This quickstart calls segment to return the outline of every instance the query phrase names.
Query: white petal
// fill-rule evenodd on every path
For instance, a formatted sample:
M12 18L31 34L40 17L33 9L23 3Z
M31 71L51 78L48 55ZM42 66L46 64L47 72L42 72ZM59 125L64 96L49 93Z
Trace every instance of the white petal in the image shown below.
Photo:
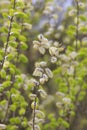
M36 44L32 47L37 50L39 49L39 46Z
M69 56L73 59L75 59L77 56L77 52L73 52L75 51L71 52Z
M44 78L40 78L40 80L39 80L41 84L44 84L45 83L45 79Z
M73 75L74 73L74 67L72 65L71 67L67 69L67 73L70 75Z
M41 47L39 47L39 52L44 55L45 53L45 48Z
M57 62L57 58L53 56L51 58L51 63L56 63Z
M40 45L41 43L37 41L34 40L33 43L34 44Z
M52 71L48 68L45 69L45 70L48 77L51 78L53 77L53 75Z
M43 61L41 62L40 63L41 68L42 67L46 67L47 63Z
M42 77L43 71L43 69L41 68L36 68L33 73L33 76L37 76Z
M29 97L31 100L35 100L35 99L37 95L35 94L30 94Z
M59 54L58 48L54 47L50 47L49 50L50 55L53 56L58 56Z
M39 125L35 125L34 128L34 130L40 130L40 129ZM33 130L33 128L31 129Z
M39 33L38 38L40 41L43 41L44 37L41 33L40 35Z
M47 96L47 94L44 90L40 89L37 91L40 93L41 97L46 98Z
M43 74L43 79L44 77L45 81L48 81L48 76L45 74Z
M67 104L70 104L71 103L71 99L69 98L65 98L67 97L63 98L63 102Z
M65 95L65 94L61 92L57 92L56 95L58 95L60 97L64 97Z
M42 111L38 110L35 110L35 112L36 116L40 118L44 118L45 116L45 115Z

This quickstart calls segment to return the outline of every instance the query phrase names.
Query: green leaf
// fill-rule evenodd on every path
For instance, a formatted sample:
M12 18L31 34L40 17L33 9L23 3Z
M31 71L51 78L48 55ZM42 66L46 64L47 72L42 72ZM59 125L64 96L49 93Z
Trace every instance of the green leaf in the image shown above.
M6 130L18 130L17 126L15 125L9 125L11 124L7 125L7 126Z
M5 79L6 77L6 72L3 68L0 72L0 74L1 78Z
M69 128L69 123L62 118L58 118L58 124L64 126L65 128Z
M18 44L17 42L13 41L9 41L9 46L16 48Z
M19 37L18 37L20 41L25 42L27 41L26 37L23 35L19 35Z
M0 105L3 105L1 106L6 105L7 101L8 100L2 100L1 102L0 100Z
M22 107L19 111L19 115L24 115L25 113L25 109L23 108Z
M87 17L83 15L80 15L79 17L82 21L86 22L84 21L87 21Z
M28 23L23 23L23 26L27 29L31 29L32 27L32 25Z
M16 12L13 14L19 18L27 18L28 17L25 13L21 12Z
M75 33L76 29L76 26L70 25L69 24L69 29L70 31L74 31Z
M11 75L15 74L15 69L10 67L10 74L13 74Z
M5 88L12 86L11 85L11 81L5 81L4 83L3 81L2 87Z
M15 104L11 104L10 106L10 110L14 112L16 111L17 107L17 105Z
M22 79L21 75L16 75L15 78L15 82L23 83L23 79Z
M18 29L12 29L10 33L11 36L19 37L20 35L20 30Z
M23 63L27 63L28 62L28 58L23 54L20 54L19 57L19 61Z
M10 62L12 60L16 57L16 53L13 52L13 54L11 53L10 52L7 56L7 58Z
M20 124L21 123L21 119L18 117L14 117L9 120L11 124Z
M29 47L28 46L26 43L22 42L19 44L21 44L20 47L20 49L25 50Z

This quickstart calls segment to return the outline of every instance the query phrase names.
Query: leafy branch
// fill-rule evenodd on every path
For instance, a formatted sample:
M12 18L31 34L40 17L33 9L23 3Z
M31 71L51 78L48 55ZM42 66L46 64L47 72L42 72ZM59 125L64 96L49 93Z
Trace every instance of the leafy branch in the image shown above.
M4 62L6 57L7 51L8 46L11 33L12 25L14 17L15 16L10 16L10 26L9 26L7 38L5 47L4 50L5 48L4 55L2 63L1 68L3 68ZM17 0L14 0L13 4L14 2L13 6L13 9L15 9L16 1Z

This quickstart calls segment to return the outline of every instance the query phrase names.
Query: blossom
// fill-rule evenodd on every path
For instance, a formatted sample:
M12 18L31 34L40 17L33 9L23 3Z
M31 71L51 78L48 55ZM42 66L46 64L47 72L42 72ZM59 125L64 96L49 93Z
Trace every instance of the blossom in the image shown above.
M45 68L45 71L48 77L51 78L53 77L53 73L52 72L49 68Z
M71 99L66 97L64 97L63 100L64 103L69 104L71 103Z
M50 55L53 56L57 56L58 58L59 52L57 47L50 47L49 50Z
M34 47L36 50L40 50L39 51L43 56L45 53L47 48L48 49L50 47L50 43L47 38L46 38L41 34L39 35L38 36L38 40L40 41L35 41L37 40L33 41Z
M29 96L29 97L31 100L35 100L36 96L38 95L34 94L31 93Z
M47 97L47 93L42 89L39 89L38 92L40 93L41 97L46 98Z
M70 58L74 60L77 56L77 52L74 51L69 54Z
M42 77L43 71L43 69L38 67L36 68L35 69L33 73L33 76L37 76Z
M52 56L51 59L51 63L56 63L57 62L57 58L54 56Z
M35 67L46 67L47 66L47 62L43 61L39 62L37 62L35 63Z

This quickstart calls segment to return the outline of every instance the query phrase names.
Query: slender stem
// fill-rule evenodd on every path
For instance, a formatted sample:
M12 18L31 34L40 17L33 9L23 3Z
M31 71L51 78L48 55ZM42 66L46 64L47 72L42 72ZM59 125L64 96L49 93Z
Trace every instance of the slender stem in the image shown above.
M79 33L78 29L79 25L79 8L78 1L76 1L77 14L76 15L77 20L76 27L76 48L75 48L77 52L78 48L78 45Z
M77 52L78 50L78 46L79 32L79 4L78 0L76 2L77 15L76 13L77 20L76 27L76 48L75 48ZM70 126L70 130L74 129L73 128L73 126L76 122L75 118L76 119L78 115L78 109L79 108L76 108L75 112L76 112L76 114L73 120L71 125ZM80 89L77 93L75 97L76 99L76 101L74 103L76 106L77 107L77 105L75 104L77 104L79 94L81 90L81 86ZM76 74L76 66L74 69L74 73L73 77L75 80Z
M36 97L34 102L34 106L33 115L33 130L35 130L35 118L36 114L35 116L36 105L37 97Z
M8 31L8 33L6 43L4 54L4 58L3 59L1 68L3 68L4 63L6 55L9 42L11 30L12 29L12 25L14 16L11 16L10 21L10 25ZM15 9L16 1L17 0L14 0L13 9Z
M67 88L68 86L67 94L71 93L70 92L70 85L68 77L64 77L66 78Z
M10 101L11 101L11 93L10 96L8 99L7 108L5 114L5 116L3 120L3 123L6 123L8 114Z
M8 115L9 109L9 105L11 102L11 92L10 95L8 99L7 108L5 112L5 116L4 117L3 122L6 123ZM15 80L14 74L13 76L12 74L11 79L12 82L10 87L10 89L12 85L13 87Z

